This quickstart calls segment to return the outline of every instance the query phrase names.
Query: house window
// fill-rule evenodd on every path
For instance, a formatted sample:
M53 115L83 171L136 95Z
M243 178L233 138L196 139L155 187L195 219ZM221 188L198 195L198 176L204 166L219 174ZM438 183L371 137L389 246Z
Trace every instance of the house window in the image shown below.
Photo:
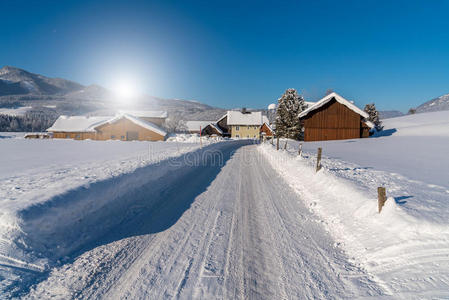
M240 138L240 136L238 135L234 136L237 138Z
M249 134L248 136L247 134L247 138L250 138Z
M70 138L70 134L66 134L66 138L69 139Z
M239 131L239 126L234 127L236 128L236 131Z
M250 126L247 126L248 131L250 128Z
M75 139L80 139L81 138L80 134L77 134L75 137Z
M115 139L117 137L115 135L111 135L111 139Z
M124 140L125 138L125 136L121 136L121 140Z

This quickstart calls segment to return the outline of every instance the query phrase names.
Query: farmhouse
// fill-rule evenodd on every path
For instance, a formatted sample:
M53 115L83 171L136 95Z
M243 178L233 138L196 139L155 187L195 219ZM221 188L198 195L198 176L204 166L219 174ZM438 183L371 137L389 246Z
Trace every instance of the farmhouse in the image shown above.
M60 116L55 122L52 127L48 128L47 131L53 133L53 138L69 138L79 140L89 139L96 140L118 140L129 141L136 140L155 141L164 140L167 134L165 131L155 124L146 120L145 118L141 118L128 114L123 113L114 117L106 116L97 116L93 117L83 116Z
M262 115L262 112L249 112L244 109L241 111L227 111L227 126L229 130L230 136L233 138L260 138L260 130L262 126L265 122L268 123L268 119Z
M365 119L368 118L368 114L357 107L351 102L345 99L336 93L333 92L311 106L300 114L299 117L304 127L304 141L311 141L334 140L360 138L369 136L369 132L373 128L373 124Z
M269 122L264 122L260 129L260 134L261 132L262 136L269 137L269 138L273 137L274 133L274 132L272 128L268 123Z

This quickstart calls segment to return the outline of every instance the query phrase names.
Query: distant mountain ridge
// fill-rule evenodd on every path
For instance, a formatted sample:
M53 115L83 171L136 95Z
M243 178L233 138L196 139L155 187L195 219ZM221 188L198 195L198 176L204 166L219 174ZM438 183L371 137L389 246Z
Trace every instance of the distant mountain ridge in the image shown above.
M69 115L80 114L111 114L117 109L113 100L115 96L112 92L105 88L95 84L87 86L82 85L73 81L60 78L51 78L38 74L32 73L22 69L10 66L4 66L0 71L0 107L5 106L10 106L12 102L16 106L49 107L54 107L54 112L58 114L65 114ZM169 112L169 115L176 115L186 120L192 120L217 119L222 116L225 111L224 109L214 107L192 100L166 99L146 95L142 95L132 103L133 109L157 110L165 110Z
M418 113L427 112L440 111L449 110L449 94L446 94L428 101L422 104L416 108L416 112Z
M83 89L84 86L75 82L59 78L51 78L29 72L22 69L9 66L6 66L0 69L0 80L3 88L11 84L14 88L9 90L10 94L44 94L48 95L63 94ZM7 95L8 90L4 90L0 87L0 95Z
M401 112L396 110L390 110L388 111L379 111L379 118L382 119L386 119L393 118L397 117L402 116L405 114Z

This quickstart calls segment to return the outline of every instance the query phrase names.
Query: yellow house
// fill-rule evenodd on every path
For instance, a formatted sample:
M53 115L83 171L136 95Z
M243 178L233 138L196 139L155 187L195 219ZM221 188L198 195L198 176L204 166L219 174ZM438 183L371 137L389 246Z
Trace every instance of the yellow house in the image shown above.
M162 128L142 117L138 117L127 114L120 114L114 117L108 116L95 116L91 117L85 116L60 116L55 122L47 131L52 133L53 138L73 139L80 140L88 139L95 140L114 140L131 141L135 140L144 141L164 141L167 134ZM163 118L154 118L158 120Z
M264 122L266 117L262 115L262 112L249 112L244 109L241 111L227 111L227 125L230 132L231 138L235 138L252 139L260 138L260 129Z

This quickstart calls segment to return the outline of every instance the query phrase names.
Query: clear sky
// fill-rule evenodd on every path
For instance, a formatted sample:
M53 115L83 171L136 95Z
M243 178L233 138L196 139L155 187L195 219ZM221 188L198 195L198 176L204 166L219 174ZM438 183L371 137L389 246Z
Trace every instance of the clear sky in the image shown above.
M322 97L327 89L332 89L360 106L374 101L379 109L398 109L404 111L432 98L449 92L449 1L372 1L368 0L346 1L169 1L46 1L0 0L0 65L11 65L52 77L61 77L85 84L96 83L112 89L120 80L133 81L139 89L150 95L170 98L193 99L215 106L229 108L242 106L260 108L276 101L286 88L297 88L309 101Z

